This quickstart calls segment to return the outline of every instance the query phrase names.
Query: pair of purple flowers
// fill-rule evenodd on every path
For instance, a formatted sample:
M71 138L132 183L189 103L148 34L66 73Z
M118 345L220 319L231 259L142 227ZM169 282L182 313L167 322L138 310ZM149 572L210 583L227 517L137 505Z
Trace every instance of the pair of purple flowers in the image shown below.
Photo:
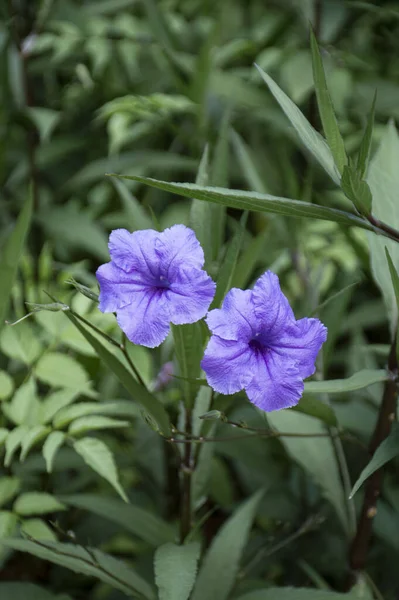
M233 289L228 292L221 308L207 312L215 294L216 285L203 269L204 253L193 231L183 225L176 225L161 232L147 230L131 233L123 229L112 231L109 241L110 262L99 267L96 274L100 287L100 311L115 312L119 326L133 343L153 348L160 345L168 335L171 323L178 325L196 322L207 315L206 321L212 333L201 364L210 386L219 393L230 394L245 389L250 401L263 410L270 411L290 407L298 403L304 388L303 380L314 373L316 357L327 335L327 330L318 319L308 318L296 320L288 301L280 289L278 277L269 271L260 277L252 290Z

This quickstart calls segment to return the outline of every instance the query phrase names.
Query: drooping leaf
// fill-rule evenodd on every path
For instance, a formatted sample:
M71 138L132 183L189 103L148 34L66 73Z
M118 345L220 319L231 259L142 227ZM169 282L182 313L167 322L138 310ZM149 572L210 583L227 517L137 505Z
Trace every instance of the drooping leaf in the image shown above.
M312 394L326 393L333 394L335 393L340 394L363 389L373 384L385 381L389 378L389 374L384 370L370 370L364 369L346 379L315 381L310 381L305 383L305 393Z
M52 470L52 468L55 456L57 452L64 442L65 440L65 433L58 431L53 431L47 438L43 446L42 452L46 463L46 469L49 474Z
M376 471L399 454L399 428L397 423L393 423L390 434L378 447L374 453L372 458L365 468L364 468L352 489L350 496L352 498L366 480L368 478Z
M12 290L13 283L17 273L18 265L25 241L30 225L33 206L33 199L31 193L25 203L18 218L14 229L1 250L0 271L0 330L2 330L8 309L10 295Z
M123 530L128 531L134 535L142 539L153 546L157 547L168 542L173 541L175 534L174 528L155 514L139 506L134 505L133 503L127 504L113 498L90 494L80 494L76 495L60 496L60 500L64 503L93 513L120 525Z
M238 510L228 519L218 532L205 556L199 572L192 596L192 600L202 600L206 598L218 598L218 600L227 600L232 589L238 572L240 560L246 544L258 506L264 492L260 490L240 506Z
M14 512L22 516L26 516L44 514L65 510L66 509L65 505L61 503L53 496L44 492L26 492L18 497L13 507Z
M125 501L128 502L126 494L120 484L116 466L113 455L105 443L98 439L86 437L74 442L73 446L76 451L90 467L102 477L108 481Z
M199 558L201 547L198 541L180 546L175 544L169 543L163 545L158 548L155 554L154 562L155 578L159 593L159 600L188 600L189 596L194 584L197 571L197 565Z
M288 216L311 218L332 221L348 226L356 226L368 230L372 230L372 226L368 222L353 214L336 209L291 199L253 192L211 187L205 187L194 184L182 183L174 183L138 176L129 176L115 175L115 176L138 181L149 186L189 198L194 198L211 202L215 202L223 205L244 210L251 210L259 212L272 213Z

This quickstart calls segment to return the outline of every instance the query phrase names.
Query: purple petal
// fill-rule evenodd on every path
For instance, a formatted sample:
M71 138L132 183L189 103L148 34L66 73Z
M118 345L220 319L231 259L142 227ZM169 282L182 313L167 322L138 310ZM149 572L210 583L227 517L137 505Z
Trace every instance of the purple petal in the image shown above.
M251 303L252 292L249 290L244 291L233 287L227 294L223 302L221 309L215 309L209 312L206 321L209 328L215 335L227 340L250 340L257 327L257 323Z
M156 252L156 245L159 239L160 234L154 230L144 230L131 233L124 229L117 229L111 232L109 240L109 249L112 260L119 268L127 272L138 271L152 278L159 276L159 258Z
M278 277L273 273L268 271L258 279L254 287L252 294L252 300L256 316L262 324L262 331L266 332L269 338L277 334L289 324L295 322L295 317L287 299L281 291Z
M129 274L119 268L112 262L101 265L97 270L96 276L100 286L99 309L103 312L116 312L116 310L130 303L134 294L145 290L147 286L140 274Z
M258 353L256 356L256 365L255 372L250 383L245 387L249 400L264 411L268 412L285 408L291 407L297 404L303 392L304 386L303 382L295 363L282 359L272 351L269 351L265 354Z
M315 371L315 365L316 357L327 337L327 329L318 319L310 318L303 318L287 328L272 349L282 357L296 361L302 378L306 378L312 375Z
M256 365L253 354L247 344L240 342L224 340L216 336L212 336L205 351L201 366L205 373L208 382L211 387L218 392L224 394L232 394L241 390L249 383L253 376Z
M205 316L215 293L216 285L206 272L199 269L192 268L190 269L181 269L175 272L175 276L173 281L165 292L165 297L168 302L168 312L171 322L177 325L182 324L193 323L199 320Z
M162 292L155 290L149 290L147 291L134 294L131 304L122 308L117 311L117 320L120 327L124 332L130 341L136 344L152 348L159 346L165 339L169 332L169 318L165 306L165 300Z
M183 264L187 267L191 267L201 269L204 264L204 254L200 244L195 235L194 231L183 225L175 225L170 228L165 229L162 233L159 234L159 238L156 244L156 252L160 261L161 261L163 273L169 280L173 280L176 270Z

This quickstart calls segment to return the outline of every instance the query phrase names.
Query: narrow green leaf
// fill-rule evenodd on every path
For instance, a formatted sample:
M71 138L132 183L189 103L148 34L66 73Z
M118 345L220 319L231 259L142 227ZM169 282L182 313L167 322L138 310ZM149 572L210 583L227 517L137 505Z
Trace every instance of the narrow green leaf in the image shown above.
M83 335L94 349L100 358L117 377L136 402L138 402L157 424L161 432L165 435L170 434L170 425L169 418L165 409L158 399L145 388L138 383L118 358L107 349L105 345L90 333L86 327L81 324L73 314L66 312L65 314L75 326Z
M60 496L60 500L66 504L90 512L119 525L123 531L127 531L147 542L152 546L157 547L161 545L174 540L175 536L175 530L171 525L152 512L139 506L124 503L117 499L91 494L78 494L76 495Z
M130 176L111 174L113 176L131 179L152 187L189 198L193 198L221 204L235 208L260 212L280 214L286 216L311 218L332 221L348 226L356 226L370 231L374 228L370 224L356 215L339 210L295 200L265 194L220 188L204 187L195 184L181 183L173 183L140 176Z
M74 442L73 446L75 450L92 469L109 482L124 500L128 502L127 496L120 484L116 466L113 455L104 442L95 438L90 438L86 437Z
M181 546L170 543L165 544L157 549L154 559L155 580L159 591L159 600L188 600L195 581L197 568L201 547L198 541Z
M113 183L117 191L122 202L127 219L127 225L130 231L145 229L152 229L152 221L149 215L145 211L143 207L133 195L123 182L120 180L114 179Z
M365 131L360 145L357 162L357 168L362 179L365 176L368 166L371 147L375 113L375 109L377 94L377 92L375 92L372 104Z
M399 455L399 427L397 423L393 423L389 436L379 445L370 461L361 473L359 477L354 485L349 498L352 498L366 480L369 477L376 471L378 470L388 462Z
M155 595L151 586L130 567L124 563L96 549L56 542L38 542L20 539L1 539L0 544L8 548L27 553L74 571L97 579L124 593L130 597L142 597L148 600L155 600Z
M342 173L344 167L347 162L347 158L343 140L339 129L330 95L328 89L322 60L319 48L318 43L312 30L311 29L310 37L312 60L313 74L318 105L319 110L324 132L336 164L340 173Z
M205 259L205 268L208 268L212 260L212 233L211 229L208 225L210 218L211 210L212 206L209 204L200 200L193 199L191 204L190 217L189 221L204 251ZM206 145L203 152L199 166L196 181L198 185L206 186L209 182L210 160L209 146Z
M52 468L55 456L57 452L64 442L66 437L64 433L59 431L53 431L47 438L43 446L42 452L46 463L46 469L48 473L52 472Z
M259 504L264 492L260 490L240 506L236 512L228 519L218 532L206 554L200 570L192 596L192 600L201 600L213 598L220 600L227 600L232 590L238 572L240 560L246 544Z
M310 394L329 393L333 394L335 393L340 394L363 389L373 384L385 381L390 378L388 374L385 370L371 370L365 369L358 372L346 379L315 381L305 382L305 392Z
M27 492L19 496L14 504L13 511L22 516L26 516L44 514L66 510L66 506L57 500L56 498L49 494L44 492Z
M90 431L106 429L113 429L129 427L130 423L126 421L119 420L104 416L96 415L95 416L83 417L76 420L71 423L68 430L68 434L72 436L77 436Z
M25 241L30 225L33 206L33 201L32 194L30 194L24 205L16 223L15 228L7 240L1 251L0 272L0 331L3 326L8 309L10 295L15 277L17 273L19 259L23 249Z
M318 590L310 588L299 588L272 587L262 590L258 590L239 596L238 600L356 600L356 596L351 594L342 594L325 590Z
M140 410L138 406L128 401L119 401L115 402L80 402L71 406L68 406L59 411L55 416L53 423L54 427L59 428L63 428L76 419L78 419L92 415L111 415L121 417L135 418L140 416Z
M385 251L390 273L392 283L397 303L398 313L399 315L399 276L397 271L394 265L388 249L389 248L385 247ZM399 360L399 332L396 335L396 355Z
M340 180L339 173L335 164L333 155L325 140L312 126L299 109L278 86L269 75L262 70L258 65L255 65L266 84L295 129L302 142L324 169L335 183L339 185Z
M360 174L356 168L351 163L344 166L341 182L342 189L346 195L353 203L361 215L370 215L372 207L372 196L371 191L367 182L361 179Z
M194 381L200 375L200 362L203 356L204 338L204 330L201 322L191 324L183 325L172 325L172 329L176 356L183 383L183 387L186 406L192 406L199 387L202 381Z

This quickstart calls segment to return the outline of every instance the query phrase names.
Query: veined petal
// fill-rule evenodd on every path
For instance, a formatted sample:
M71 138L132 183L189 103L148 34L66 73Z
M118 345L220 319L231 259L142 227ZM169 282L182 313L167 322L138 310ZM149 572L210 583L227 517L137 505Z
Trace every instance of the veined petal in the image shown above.
M133 296L131 304L122 308L117 311L117 320L120 327L124 332L130 341L136 344L152 348L159 346L165 339L169 332L169 318L165 306L165 300L162 292L155 290L146 290L148 291L138 293Z
M245 386L248 397L251 402L263 410L268 412L285 408L291 407L297 404L303 392L304 385L298 369L295 363L283 359L270 350L264 354L258 353L256 356L256 365L255 372L250 383Z
M168 280L172 281L178 268L183 264L187 267L192 267L200 270L204 263L204 254L201 246L193 230L183 225L179 224L166 229L160 234L156 244L156 252L162 266L162 271Z
M232 394L241 390L250 382L254 375L254 369L256 369L256 362L252 352L248 345L241 342L224 340L216 336L212 336L205 351L204 357L201 362L201 366L205 373L207 381L212 388L218 392L224 394Z
M258 279L254 287L252 294L252 300L256 316L262 324L262 332L270 338L277 334L289 324L295 322L295 317L287 299L281 291L278 277L273 273L268 271Z
M131 233L124 229L115 229L110 235L108 244L111 258L115 265L127 272L138 271L144 275L150 280L158 277L160 268L159 259L156 252L156 244L160 236L159 232L152 230L144 230Z
M130 303L135 293L145 291L147 287L145 282L139 273L133 274L129 274L116 266L113 262L109 262L100 266L95 273L100 286L99 305L99 309L103 312L116 312L116 310Z
M282 357L296 361L302 378L306 378L312 375L315 371L315 365L316 357L327 337L327 329L318 319L312 318L304 318L287 327L272 349Z
M199 320L205 316L215 293L216 285L206 272L195 268L189 269L181 269L175 273L175 277L173 281L165 292L165 298L168 302L167 309L171 322L177 325L182 324L193 323Z
M251 301L252 291L248 290L243 291L237 288L232 288L227 294L223 302L221 309L215 309L210 311L206 319L207 324L212 333L226 340L250 340L257 328L257 322Z

